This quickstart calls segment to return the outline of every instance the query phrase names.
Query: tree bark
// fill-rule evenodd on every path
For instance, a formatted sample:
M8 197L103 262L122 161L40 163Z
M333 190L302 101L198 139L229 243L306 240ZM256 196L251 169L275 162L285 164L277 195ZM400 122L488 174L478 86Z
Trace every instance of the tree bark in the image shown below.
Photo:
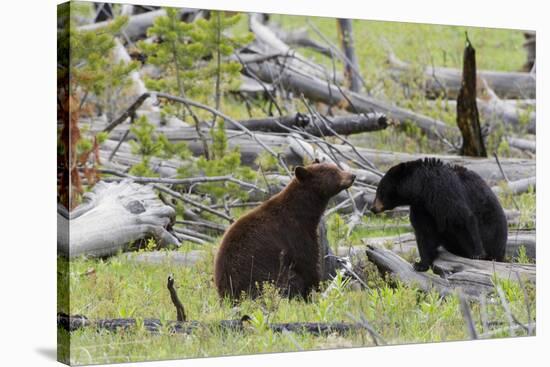
M531 264L498 263L489 261L466 259L452 254L440 248L439 254L433 264L433 271L441 276L425 272L415 272L412 265L390 250L375 246L367 246L366 252L369 260L375 263L381 272L388 273L402 282L410 286L415 286L427 292L434 289L443 296L455 293L459 290L470 298L477 298L483 293L491 293L494 289L493 277L496 276L502 279L516 279L516 273L521 277L532 283L536 283L536 266Z
M339 18L338 21L338 34L342 49L346 57L344 74L348 82L349 89L355 92L359 92L361 88L361 82L355 70L359 70L358 64L355 51L353 35L352 20Z
M536 82L535 78L532 74L525 72L508 72L481 70L477 72L477 78L481 80L485 80L490 88L501 98L514 98L512 99L536 98ZM461 86L461 70L452 68L428 66L424 69L425 87L426 92L430 97L445 96L448 98L454 98L457 96ZM398 59L392 52L388 57L392 74L397 77L412 70L411 65Z
M477 108L476 95L476 65L475 50L468 39L464 52L463 68L462 83L457 100L457 124L461 132L463 138L462 140L461 155L476 157L487 157L479 121L479 113Z
M398 120L402 122L410 122L416 125L430 137L446 136L458 133L457 129L437 120L400 107L395 106L388 102L347 90L312 75L289 68L283 60L268 60L258 61L256 56L247 56L243 54L239 58L247 65L246 70L254 74L261 80L268 83L278 82L283 88L298 93L302 93L311 100L324 103L331 106L338 106L356 113L370 113L375 111L386 114L388 118Z
M363 243L368 246L382 247L387 244L391 244L391 250L400 256L405 256L409 255L418 256L416 240L414 233L409 232L394 236L363 239ZM508 239L506 247L506 252L505 256L509 258L517 258L519 255L519 248L523 246L526 252L526 256L531 260L536 260L536 235L535 231L526 231L510 229L508 235ZM353 248L352 254L361 254L364 249L361 245ZM337 252L338 256L342 256L350 250L345 247L340 247Z
M288 133L289 129L298 128L302 128L308 133L317 137L326 136L333 136L335 132L341 135L348 135L385 129L388 125L385 115L378 113L356 114L329 117L323 116L324 121L321 121L315 116L298 113L298 114L279 117L271 117L259 119L253 119L240 121L242 125L253 131L284 133ZM229 122L226 127L229 129L234 129Z
M84 196L85 201L70 213L70 220L62 213L58 212L58 227L63 228L68 228L68 238L65 231L61 231L58 240L58 254L67 257L72 258L83 255L94 257L102 257L112 255L123 249L131 242L151 236L156 237L158 245L165 246L172 244L179 245L179 241L165 229L175 215L175 211L161 202L151 186L144 186L126 181L118 183L109 183L99 182L95 185L93 190Z

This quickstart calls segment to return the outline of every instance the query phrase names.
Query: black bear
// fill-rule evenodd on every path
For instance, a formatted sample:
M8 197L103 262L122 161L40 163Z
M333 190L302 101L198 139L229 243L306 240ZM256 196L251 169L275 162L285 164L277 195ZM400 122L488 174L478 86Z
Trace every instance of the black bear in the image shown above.
M316 163L305 167L299 166L295 168L295 176L283 190L237 220L225 233L215 260L214 279L220 297L228 297L237 302L243 292L254 298L258 295L264 282L270 282L283 291L284 295L289 297L300 296L305 299L314 288L318 286L320 279L319 264L320 250L317 235L317 227L329 201L332 197L353 184L355 176L351 173L339 169L334 163Z
M461 166L446 164L434 157L401 163L391 168L384 176L379 183L371 211L377 213L400 206L410 205L410 220L415 233L420 259L414 266L416 271L426 271L432 264L437 254L437 247L441 245L450 252L463 257L478 258L500 261L504 258L507 239L507 222L505 214L496 196L482 178L476 173Z

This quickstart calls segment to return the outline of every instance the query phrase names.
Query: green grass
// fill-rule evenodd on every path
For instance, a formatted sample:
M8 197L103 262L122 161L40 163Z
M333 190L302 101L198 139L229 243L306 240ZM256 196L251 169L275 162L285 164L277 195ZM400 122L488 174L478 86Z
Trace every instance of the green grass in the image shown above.
M442 298L435 293L426 294L413 288L397 285L394 289L373 272L368 282L379 286L366 291L357 291L342 283L325 296L315 293L311 302L283 299L273 290L267 291L263 298L254 301L246 300L236 310L227 302L220 301L212 283L212 271L213 257L210 255L192 267L173 266L168 263L157 265L134 264L121 256L105 261L78 259L71 262L69 269L71 300L68 310L73 314L83 314L90 318L107 318L130 317L140 319L154 317L164 320L175 320L175 311L165 286L168 274L174 274L180 295L190 319L213 323L223 319L235 319L246 313L253 318L252 326L241 332L221 330L215 326L202 328L189 335L172 335L166 332L159 335L152 335L137 327L133 330L115 333L85 329L71 334L70 359L73 364L103 363L178 358L289 351L297 350L296 342L303 350L375 345L368 333L360 331L344 335L313 336L308 334L292 333L292 337L265 329L265 322L291 322L295 321L328 322L344 321L351 322L348 312L357 317L363 314L384 340L391 344L464 340L468 338L457 297ZM514 315L526 323L527 317L522 290L513 281L503 284ZM502 306L496 301L487 310L490 321L506 321ZM479 331L482 330L479 304L474 303L471 310ZM530 303L534 306L534 291L529 292ZM61 353L66 356L69 350L65 349ZM506 331L500 336L508 336ZM59 332L66 337L64 330Z

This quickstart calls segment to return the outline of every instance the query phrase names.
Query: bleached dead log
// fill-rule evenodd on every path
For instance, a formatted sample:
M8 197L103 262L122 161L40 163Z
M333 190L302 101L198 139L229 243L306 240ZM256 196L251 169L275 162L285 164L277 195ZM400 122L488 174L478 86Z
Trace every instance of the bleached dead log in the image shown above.
M519 149L528 151L532 153L536 153L536 143L534 140L530 140L518 138L509 137L508 139L507 137L508 144L512 147Z
M250 13L249 18L249 27L255 36L255 44L248 47L261 51L259 53L266 54L277 53L281 55L292 56L286 60L289 67L293 67L306 73L312 75L322 78L330 77L334 79L340 84L343 80L342 75L337 73L333 75L322 66L315 64L308 60L295 50L290 47L286 44L268 27L261 22L259 14Z
M300 47L309 48L313 50L321 53L327 56L331 56L331 50L314 40L309 37L307 28L302 28L290 31L287 31L273 24L268 24L269 28L274 32L276 36L289 46L296 46Z
M536 188L536 177L525 178L507 183L504 190L499 186L495 186L491 189L498 195L504 191L509 192L514 195L521 194L527 192L532 188L534 191Z
M536 107L532 100L506 100L498 98L496 95L488 95L482 98L477 98L477 104L482 123L488 123L492 125L498 123L502 123L515 129L520 131L526 128L521 121L524 115L527 121L526 131L530 134L536 134L536 113L527 109ZM426 103L433 108L441 109L454 113L456 110L456 100L447 100L441 101L427 100Z
M146 89L145 84L141 78L138 71L134 70L130 74L129 76L132 82L133 89L128 97L132 100L142 95L147 92L147 87ZM128 53L126 49L118 38L114 38L115 45L113 51L113 58L115 63L123 63L127 64L131 62L131 58ZM149 110L153 109L158 111L158 107L153 107L151 101L152 100L145 100L141 106L143 108Z
M476 172L491 185L496 185L503 179L496 161L492 158L468 158L459 156L431 154L428 156L438 158L445 162L462 165ZM356 151L384 171L392 166L401 162L419 159L427 155L385 151L357 147ZM229 149L239 147L243 164L255 167L255 160L264 151L262 146L255 141L236 131L227 131ZM499 160L508 178L513 181L528 177L535 176L535 160L527 159L508 158ZM302 158L289 149L287 137L270 134L255 133L255 137L265 144L280 152L287 163L293 165L302 164ZM170 129L161 129L157 130L164 133L171 142L186 142L193 154L198 156L204 154L201 145L198 141L193 128ZM174 176L177 163L169 164L178 160L159 160L154 157L152 165L163 177ZM139 157L130 158L118 152L116 158L130 166L139 162ZM351 156L355 154L350 147L338 144L333 144L335 148ZM111 134L111 138L118 140L126 130L116 128ZM334 154L345 162L347 157L340 156L336 151ZM104 144L116 145L116 142L109 141ZM162 170L169 170L166 175L162 174ZM132 139L132 133L127 138Z
M252 131L288 133L290 129L301 128L310 134L318 137L325 136L333 136L335 132L342 135L358 134L363 132L378 131L386 128L388 124L385 115L378 113L356 114L344 115L331 117L323 116L324 121L320 121L316 116L299 113L294 115L245 120L239 122ZM230 124L227 128L232 128Z
M536 87L535 78L530 73L522 72L512 72L486 71L480 70L477 74L478 78L486 81L489 87L501 98L535 98L536 94ZM449 98L456 98L461 86L461 70L452 68L427 66L424 69L425 86L424 87L429 96L434 96L445 95ZM412 66L404 61L400 60L390 51L388 58L392 74L398 77L404 73L411 72Z
M503 279L517 279L517 275L530 282L536 283L536 266L532 264L497 263L495 262L462 258L440 249L439 254L433 264L434 271L441 276L425 272L415 272L411 264L392 251L381 247L367 246L366 252L369 259L384 273L388 273L402 282L410 286L417 287L428 292L434 289L443 296L455 293L459 290L468 297L475 298L482 294L494 291L493 277L496 276Z
M241 82L238 89L234 91L237 92L249 94L254 94L273 93L275 89L273 85L269 83L261 83L254 79L245 75L241 75Z
M134 40L145 36L148 28L153 25L156 18L167 15L165 8L135 15L129 17L126 25L122 30L129 39ZM101 22L84 25L79 27L79 31L97 31L111 24L113 20L107 20ZM194 13L198 11L197 9L192 9L180 8L180 14L183 16L189 13Z
M385 114L391 119L395 119L403 122L407 121L415 124L427 134L431 136L446 136L458 133L458 129L450 126L440 121L394 105L388 102L377 99L373 97L349 91L313 75L288 67L285 61L288 57L278 59L277 57L266 60L258 59L257 55L243 54L239 57L247 66L246 70L253 73L262 81L270 83L278 82L285 89L298 93L303 93L306 98L333 106L337 106L345 108L356 113L380 112Z
M363 239L363 243L368 246L387 247L397 254L405 257L409 255L418 256L417 245L414 233L404 233L396 236L392 236ZM525 248L526 256L531 260L536 260L536 235L534 231L526 231L510 229L508 235L508 239L506 247L506 257L511 258L517 258L519 254L519 248L523 246ZM365 247L357 246L351 250L351 255L363 253ZM345 247L338 248L337 255L342 256L349 253L349 249Z
M485 123L494 124L500 121L517 129L522 128L522 115L526 114L527 122L527 132L531 134L536 134L536 114L533 110L529 112L523 111L499 98L497 94L489 87L487 82L483 80L485 94L486 94L485 98L481 100L477 103L486 120Z
M317 159L321 162L330 162L338 165L343 169L351 172L356 175L356 180L372 185L378 184L382 176L371 171L362 169L356 169L351 167L344 162L337 159L320 149L316 149L308 142L295 135L288 137L287 138L290 150L295 154L301 157L302 161L312 161Z
M175 215L175 211L170 207L163 204L150 186L139 185L128 181L123 181L118 183L110 183L98 182L91 191L85 194L83 203L70 213L70 238L58 237L58 254L71 258L83 255L93 257L100 257L112 255L125 248L132 242L151 236L156 238L160 246L179 245L179 241L165 229ZM58 220L68 220L58 213Z

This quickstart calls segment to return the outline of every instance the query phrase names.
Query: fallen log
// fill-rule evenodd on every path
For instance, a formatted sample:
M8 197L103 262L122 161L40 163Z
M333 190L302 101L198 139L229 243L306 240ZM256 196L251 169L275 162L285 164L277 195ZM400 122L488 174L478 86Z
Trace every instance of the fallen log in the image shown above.
M485 71L481 70L477 72L478 79L485 80L490 88L501 98L536 98L536 87L535 78L532 74L524 72L513 72ZM453 68L426 66L423 73L425 80L424 88L428 96L435 97L442 95L448 98L456 98L461 86L461 70ZM413 68L410 64L400 60L391 52L389 52L388 59L391 69L391 73L398 78L403 74L411 72Z
M536 190L536 177L530 177L506 183L504 191L501 186L496 186L492 187L493 192L500 195L503 191L508 192L514 195L521 194L527 192L531 189Z
M476 172L491 185L497 185L502 179L502 175L495 160L491 158L472 158L450 155L439 155L429 154L430 157L438 158L447 163L462 165ZM426 155L397 152L384 151L373 149L356 147L356 151L364 158L368 160L383 171L396 164L425 157ZM256 159L264 150L262 145L237 131L227 130L228 149L240 148L241 156L241 162L246 165L256 167ZM284 160L291 165L303 164L302 158L289 148L287 137L279 135L256 132L255 137L273 150L279 152ZM535 176L535 160L527 159L508 158L499 160L508 178L513 181L528 177ZM193 154L197 156L203 155L202 144L198 141L194 128L165 129L160 127L157 131L164 134L172 142L186 142ZM160 173L162 177L169 177L175 175L178 161L174 159L168 160L161 160L153 157L151 167ZM137 156L132 157L122 152L125 145L129 151L129 146L123 144L117 154L113 159L113 163L120 163L129 166L140 162ZM109 152L118 142L108 141L100 147L101 158L109 156ZM356 157L356 153L348 146L337 144L332 145L348 156ZM123 128L111 131L110 138L117 140L127 131ZM341 161L345 162L349 159L337 152L333 152ZM132 134L128 134L128 139L133 139ZM310 143L316 146L317 142L311 141ZM207 130L203 131L207 134Z
M70 220L62 213L58 212L58 226L66 229L68 233L58 235L58 254L67 257L72 258L83 255L94 257L100 257L112 255L125 248L132 242L152 236L156 238L159 245L163 247L170 245L179 245L179 240L165 229L175 215L175 211L161 202L151 186L138 185L129 181L123 181L118 183L110 183L98 182L90 192L84 194L84 201L70 213Z
M309 37L307 28L302 28L295 30L287 31L273 24L269 24L269 28L273 31L278 38L288 45L309 48L322 54L326 56L331 56L331 52L330 48L324 46Z
M482 123L493 126L501 123L518 131L522 131L526 130L529 134L536 134L536 113L525 108L534 108L535 105L529 100L518 101L512 100L504 100L499 98L494 94L488 95L477 98L477 105L480 115ZM441 101L427 100L426 102L429 106L447 111L456 111L456 100L447 100ZM526 127L522 121L522 116L526 116L527 122Z
M418 256L416 240L414 233L404 233L397 236L393 236L373 238L367 238L362 241L366 246L374 246L379 247L388 246L394 252L400 256ZM526 231L510 229L509 231L505 256L510 259L518 257L520 247L524 246L526 255L531 260L536 260L536 235L534 231ZM364 247L358 246L351 249L347 247L338 248L337 255L341 256L360 254L364 251Z
M292 68L285 64L284 58L274 57L267 60L258 61L257 55L243 54L238 57L246 66L246 70L252 73L261 80L268 83L278 82L283 88L298 93L303 93L305 97L315 101L322 102L331 106L340 106L356 113L369 113L374 111L384 113L391 119L395 119L403 122L408 121L416 125L431 137L455 135L459 130L440 121L394 105L388 102L377 99L373 97L345 90L330 82Z
M333 136L335 132L342 135L348 135L380 130L384 129L388 126L386 116L379 113L373 113L345 115L332 117L322 116L324 122L320 122L317 116L298 113L294 115L245 120L240 121L242 125L252 131L287 133L292 129L299 128L310 134L318 137L327 136ZM230 123L227 129L233 129Z
M308 60L296 51L283 42L270 28L263 24L260 19L261 15L256 13L249 13L249 28L255 36L255 40L253 44L246 47L250 49L258 51L263 54L277 53L281 55L292 56L287 59L288 67L293 67L306 73L312 75L322 78L332 77L336 82L341 83L343 79L342 75L338 73L330 74L325 67L314 63Z
M249 316L243 316L243 318L238 320L223 320L211 323L196 321L168 321L163 325L160 319L146 318L140 322L145 330L153 334L157 334L164 330L176 334L188 334L208 328L232 331L245 331L251 327L248 321L251 320ZM58 313L57 318L57 323L58 327L70 332L86 328L92 328L114 332L136 328L137 324L136 319L130 318L108 319L89 319L81 315L69 315L62 313ZM292 323L276 323L268 324L268 328L277 333L288 332L303 333L307 333L315 335L328 335L333 333L344 334L355 331L364 330L363 324L338 322L332 323L302 322L296 322Z
M152 26L156 18L167 15L165 8L134 15L128 17L128 22L122 30L126 36L131 40L136 40L145 37L148 28ZM96 32L110 25L114 20L104 20L106 21L88 24L78 27L78 31L92 31ZM194 9L178 8L182 17L186 16L186 15L198 12L200 10Z
M382 273L386 273L407 285L418 288L429 293L434 288L440 295L445 296L459 292L470 298L476 298L484 294L494 291L493 276L504 279L517 279L517 275L531 282L536 283L536 266L531 264L510 264L479 260L465 259L441 250L433 265L434 272L440 274L441 276L427 272L415 272L411 264L392 251L384 248L368 245L366 251L368 259L376 265Z
M530 140L518 138L509 137L507 140L510 147L528 151L532 153L536 153L536 143L534 140Z

